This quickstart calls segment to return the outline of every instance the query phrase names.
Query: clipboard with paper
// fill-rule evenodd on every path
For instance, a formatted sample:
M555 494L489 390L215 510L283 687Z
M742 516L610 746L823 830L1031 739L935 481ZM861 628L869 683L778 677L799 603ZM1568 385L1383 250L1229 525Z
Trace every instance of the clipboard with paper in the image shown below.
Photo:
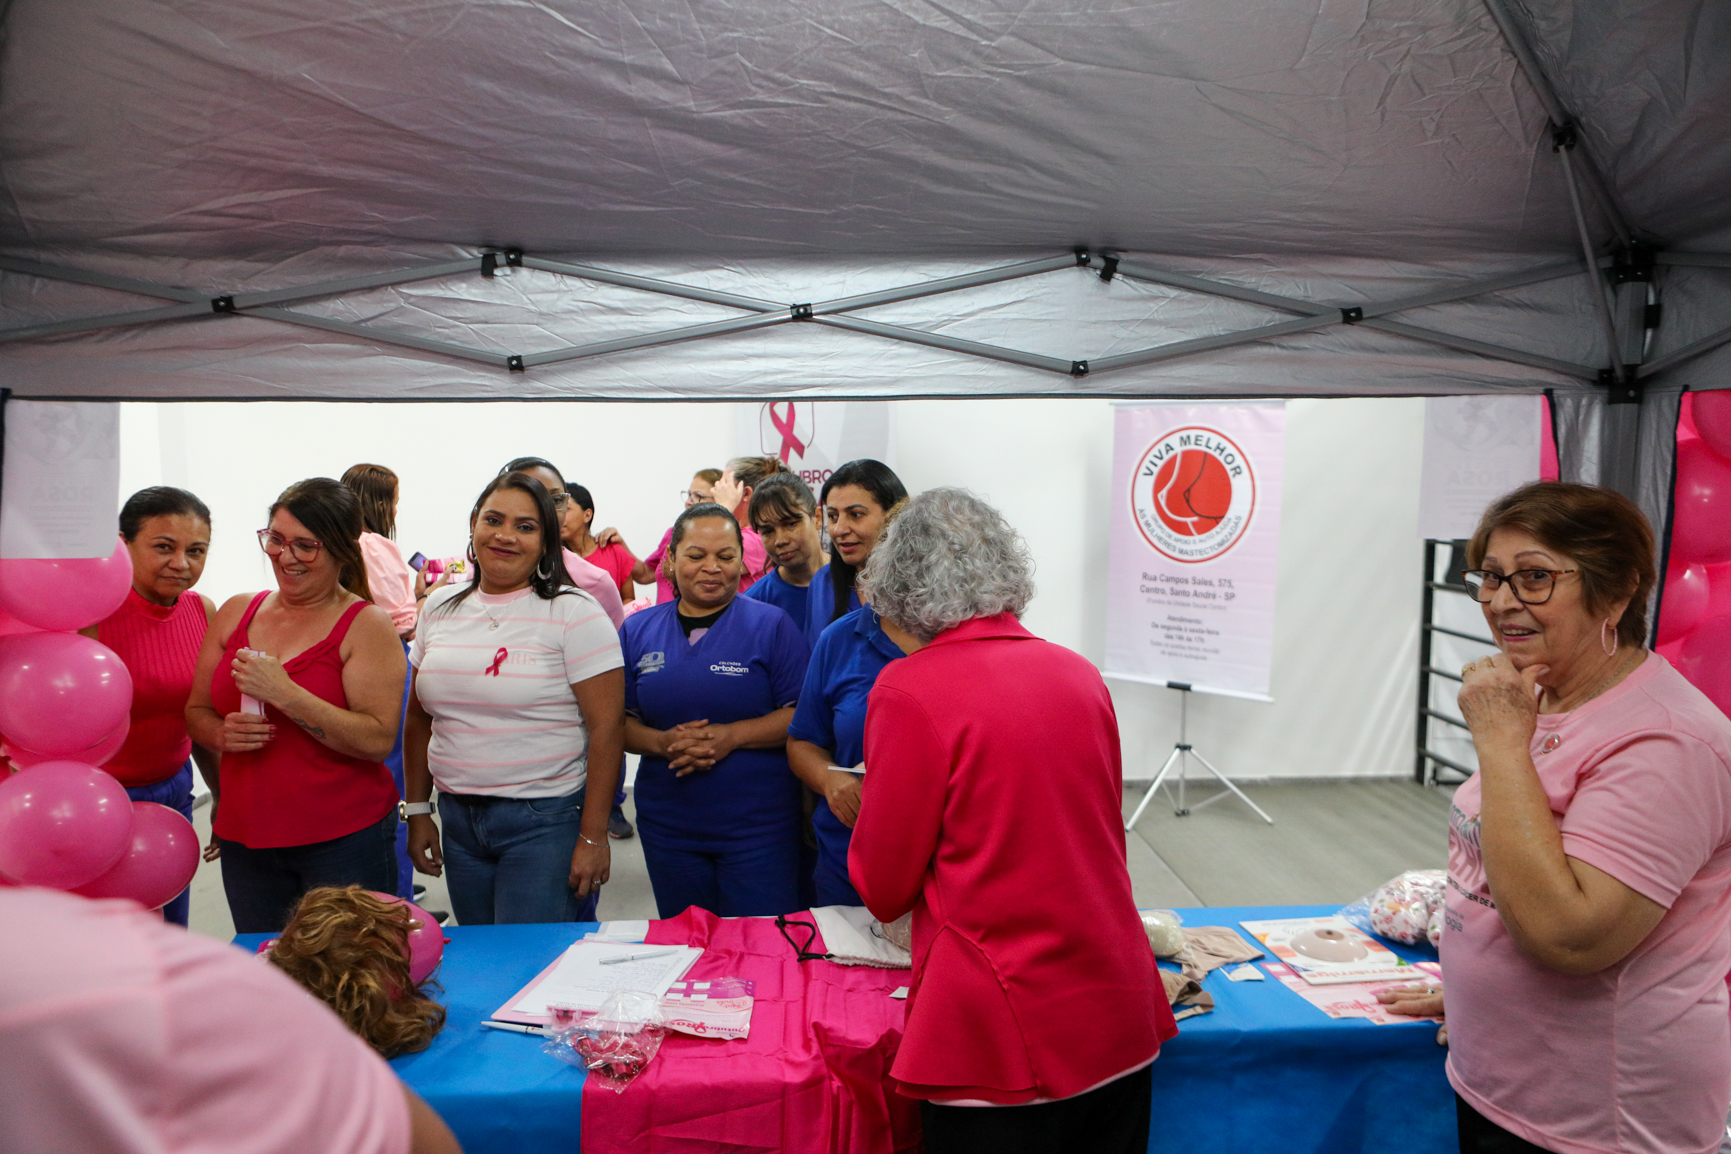
M608 994L618 989L638 990L663 998L674 984L682 980L704 951L691 946L647 946L639 944L587 940L575 942L492 1015L495 1021L541 1026L550 1022L549 1006L553 1004L597 1012Z

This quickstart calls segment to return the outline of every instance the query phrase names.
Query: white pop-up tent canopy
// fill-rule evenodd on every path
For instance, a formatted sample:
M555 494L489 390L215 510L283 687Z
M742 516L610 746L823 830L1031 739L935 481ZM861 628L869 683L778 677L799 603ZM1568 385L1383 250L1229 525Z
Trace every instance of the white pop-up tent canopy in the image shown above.
M1526 7L1517 0L1273 0L1264 4L842 0L815 6L776 0L451 0L447 3L14 0L0 9L0 380L19 398L390 399L1012 396L1330 396L1552 391L1565 475L1631 490L1663 524L1678 392L1723 381L1731 358L1731 15L1710 0L1586 0Z

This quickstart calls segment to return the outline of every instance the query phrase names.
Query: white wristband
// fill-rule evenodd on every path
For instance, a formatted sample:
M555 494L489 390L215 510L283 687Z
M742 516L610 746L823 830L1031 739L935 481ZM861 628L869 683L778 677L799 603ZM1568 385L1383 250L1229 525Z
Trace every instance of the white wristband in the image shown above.
M428 801L411 803L405 802L401 804L401 813L403 817L427 815L431 815L436 812L434 802Z

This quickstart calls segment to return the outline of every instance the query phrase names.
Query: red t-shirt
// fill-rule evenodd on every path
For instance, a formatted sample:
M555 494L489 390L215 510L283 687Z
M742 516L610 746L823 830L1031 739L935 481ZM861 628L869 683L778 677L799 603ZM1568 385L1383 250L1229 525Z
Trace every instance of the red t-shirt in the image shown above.
M626 596L625 586L630 582L630 575L638 561L621 542L614 542L598 548L583 559L607 572L613 579L623 600Z
M124 745L103 768L128 787L150 785L173 776L187 762L192 744L186 729L184 711L192 687L198 654L209 624L203 599L191 590L180 595L173 606L158 606L130 589L121 607L97 626L97 640L117 654L131 675L133 686L129 731Z

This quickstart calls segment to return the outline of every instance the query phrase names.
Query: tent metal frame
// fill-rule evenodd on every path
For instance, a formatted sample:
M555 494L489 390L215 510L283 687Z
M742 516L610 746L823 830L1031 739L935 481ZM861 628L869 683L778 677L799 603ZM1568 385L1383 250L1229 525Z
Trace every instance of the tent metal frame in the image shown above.
M0 256L0 270L178 302L171 305L0 329L0 344L121 327L223 316L252 316L517 371L590 357L802 322L1080 377L1178 358L1337 325L1353 325L1598 384L1606 374L1599 368L1393 319L1394 314L1590 272L1596 277L1610 259L1553 262L1396 299L1343 305L1282 295L1165 268L1113 252L1076 251L850 297L807 303L785 303L640 276L602 267L531 255L515 249L261 292L218 293ZM1064 270L1087 270L1110 282L1115 276L1257 305L1293 315L1292 319L1100 357L1066 359L854 316L859 310ZM492 278L500 269L517 267L742 310L745 316L522 354L498 352L283 307L378 288L475 273ZM1643 367L1643 376L1731 340L1729 329ZM1665 253L1666 263L1714 265L1715 254Z

